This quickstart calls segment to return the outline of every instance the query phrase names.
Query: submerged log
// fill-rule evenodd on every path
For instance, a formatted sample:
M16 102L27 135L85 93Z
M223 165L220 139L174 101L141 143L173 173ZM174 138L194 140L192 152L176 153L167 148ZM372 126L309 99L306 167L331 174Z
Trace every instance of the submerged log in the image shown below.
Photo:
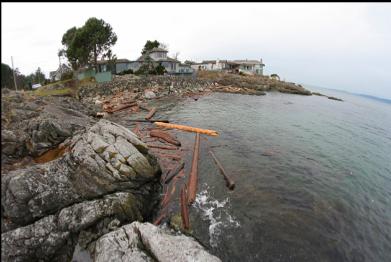
M226 182L226 186L231 190L233 190L235 188L235 184L227 175L223 167L217 158L212 151L209 151L209 152L214 160L220 172L223 176Z
M190 227L189 215L187 194L186 189L186 185L184 185L181 189L180 196L181 210L182 224L185 230L188 230Z
M193 152L193 156L191 169L189 177L188 186L188 203L191 204L195 201L197 189L198 177L198 164L199 152L200 134L196 132L195 143Z
M181 144L178 140L173 137L168 133L160 130L158 130L154 129L156 130L151 130L150 135L152 137L156 137L160 138L169 143L177 146L181 146Z
M148 120L153 117L153 116L156 112L157 111L155 107L153 107L149 112L147 115L146 117L145 115L145 119Z
M190 132L194 132L202 134L204 134L212 136L218 136L218 132L217 131L205 129L197 128L189 126L175 124L171 124L160 122L155 122L156 125L160 127L170 128L182 130Z
M185 164L183 160L181 161L180 162L176 167L168 173L164 183L167 184L183 169Z

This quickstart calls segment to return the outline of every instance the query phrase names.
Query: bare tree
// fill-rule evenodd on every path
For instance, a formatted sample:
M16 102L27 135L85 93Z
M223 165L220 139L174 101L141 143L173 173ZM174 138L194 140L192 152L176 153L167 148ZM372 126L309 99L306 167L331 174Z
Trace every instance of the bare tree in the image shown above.
M159 47L165 50L168 50L168 44L164 43L160 42L162 43L159 43Z
M171 55L174 59L178 60L178 59L180 52L176 52Z

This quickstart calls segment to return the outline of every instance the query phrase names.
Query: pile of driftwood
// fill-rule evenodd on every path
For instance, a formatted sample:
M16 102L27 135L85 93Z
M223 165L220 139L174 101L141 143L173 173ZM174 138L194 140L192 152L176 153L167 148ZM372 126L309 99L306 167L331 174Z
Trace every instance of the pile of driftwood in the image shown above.
M112 113L123 110L128 108L132 108L132 110L137 111L138 111L139 106L136 100L136 96L138 96L134 93L126 92L120 92L105 100L100 102L102 105L102 110L107 113ZM101 113L97 115L102 115L102 111Z
M178 186L180 189L180 206L182 222L182 226L184 230L190 230L189 207L195 201L198 185L198 165L200 145L200 135L219 136L216 131L175 124L169 124L167 120L154 120L153 118L158 110L154 107L150 108L137 101L134 94L117 93L119 94L101 102L103 111L101 115L114 113L129 108L133 111L137 112L141 109L148 112L143 119L135 119L131 121L136 123L133 132L144 142L148 145L152 153L156 155L163 172L161 179L164 190L164 195L161 202L161 207L160 214L154 223L159 224L167 217L169 213L168 209L169 203L176 191L178 181L185 177L185 172L184 151L181 147L181 142L167 131L169 129L175 129L183 131L192 132L196 134L190 171L188 177L187 183L185 182ZM234 189L235 184L227 175L223 167L213 152L209 151L213 159L224 178L227 186L230 190ZM143 128L140 124L144 122L149 123L155 123L156 127L151 127Z
M190 230L189 207L195 201L198 185L198 165L200 145L200 138L201 134L206 134L211 136L215 136L219 135L216 131L203 129L180 125L161 123L163 122L155 122L156 125L161 128L173 128L185 131L196 132L191 167L187 183L183 183L180 190L180 206L183 230ZM159 225L167 215L167 211L166 208L168 203L173 196L176 190L176 184L178 179L185 177L184 169L185 163L179 155L171 155L170 157L179 161L175 166L171 166L166 170L162 176L162 182L165 187L165 193L161 203L161 213L154 223ZM171 144L170 146L156 146L148 144L149 147L167 150L177 150L176 146L181 146L181 143L165 131L154 129L149 132L150 137L154 137ZM219 161L212 151L209 151L214 161L225 179L227 187L231 190L233 190L235 186L234 182L229 178L220 162ZM162 154L161 156L169 157L170 156Z

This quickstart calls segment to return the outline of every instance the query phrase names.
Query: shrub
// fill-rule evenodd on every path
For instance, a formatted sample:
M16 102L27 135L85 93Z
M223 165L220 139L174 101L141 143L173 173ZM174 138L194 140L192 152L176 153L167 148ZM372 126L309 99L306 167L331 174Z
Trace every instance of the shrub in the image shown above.
M119 73L118 75L133 74L134 73L132 69L127 69L129 70L125 70Z
M66 72L61 75L61 81L64 80L68 80L73 78L73 72L71 71L67 72Z

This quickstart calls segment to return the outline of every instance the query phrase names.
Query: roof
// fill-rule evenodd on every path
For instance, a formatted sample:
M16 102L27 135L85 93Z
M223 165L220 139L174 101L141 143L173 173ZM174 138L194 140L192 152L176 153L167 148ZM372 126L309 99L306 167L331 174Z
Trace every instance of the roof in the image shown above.
M155 60L151 58L152 61L157 62L175 62L179 63L179 61L175 59L168 57L167 57L163 59ZM141 56L135 61L140 62L141 62L145 61L145 57L146 58L148 54L145 54Z
M261 61L257 60L232 60L234 61L229 61L230 63L237 64L245 64L249 65L252 64L250 65L258 64L263 65L263 63Z
M189 67L190 69L191 65L189 64L180 63L179 66L184 67Z
M206 60L202 61L202 63L195 63L198 64L204 64L208 63L215 64L217 63L217 61L220 63L226 63L230 61L227 60L226 60Z
M216 60L206 60L202 61L201 65L202 64L216 64Z
M149 50L150 53L155 52L168 52L168 51L162 48L156 47L152 48L154 49Z
M127 59L116 59L115 63L130 63L131 61ZM101 60L97 61L97 64L105 64L109 62L109 60Z

